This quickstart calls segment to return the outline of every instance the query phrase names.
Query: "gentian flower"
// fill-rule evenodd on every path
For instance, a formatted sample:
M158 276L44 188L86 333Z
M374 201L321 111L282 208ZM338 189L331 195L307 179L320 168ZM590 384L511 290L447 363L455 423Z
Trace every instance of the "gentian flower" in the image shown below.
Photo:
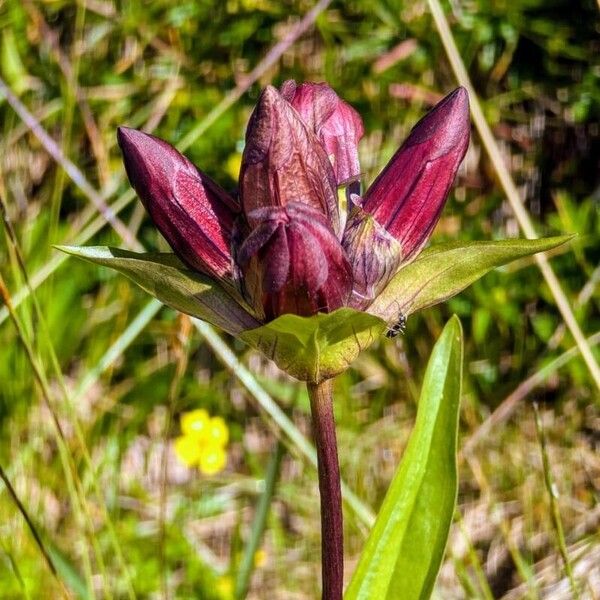
M279 91L269 85L263 92L248 124L237 197L230 195L170 145L148 134L122 127L117 131L129 179L156 224L179 258L194 270L219 280L245 300L244 308L259 322L267 322L287 312L307 317L318 312L327 313L348 305L365 311L376 295L403 264L411 260L426 243L437 221L455 175L468 146L469 135L468 98L463 87L450 94L420 122L363 198L352 192L347 220L337 202L340 185L359 193L360 170L357 147L364 130L359 114L325 84L306 83L298 85L288 80Z
M322 508L323 599L341 600L343 587L343 536L341 496L330 379L345 370L358 353L387 329L390 337L402 331L407 315L453 296L495 266L563 244L569 236L536 240L517 240L442 244L423 250L437 222L470 140L468 93L462 87L449 94L420 121L371 186L361 196L358 144L364 130L358 113L325 84L285 82L279 91L269 85L262 93L248 125L237 193L229 194L170 145L150 135L122 126L117 133L129 179L161 233L173 248L174 254L138 254L110 248L64 248L68 252L123 272L164 303L216 325L262 351L288 373L307 382L316 443ZM213 473L223 467L227 456L222 446L209 455L200 448L209 416L199 413L182 423L182 435L175 444L177 454L189 464ZM346 202L340 205L340 188L345 189Z
M450 298L496 266L565 243L567 237L538 240L515 240L440 244L425 250L469 143L470 132L468 95L464 87L454 90L421 119L372 185L362 195L358 145L364 131L360 115L326 84L287 82L278 90L270 86L263 91L248 123L238 190L229 194L167 142L131 128L119 127L118 138L130 182L175 254L137 254L113 248L63 248L67 251L122 272L166 304L211 323L262 351L291 375L310 382L319 382L338 374L387 327L390 338L402 331L407 315Z

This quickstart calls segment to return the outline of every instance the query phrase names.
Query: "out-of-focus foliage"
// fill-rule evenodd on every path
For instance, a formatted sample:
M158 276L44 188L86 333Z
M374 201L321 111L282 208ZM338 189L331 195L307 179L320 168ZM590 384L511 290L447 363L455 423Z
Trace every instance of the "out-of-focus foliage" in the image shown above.
M68 259L36 290L42 321L30 299L17 310L25 334L39 356L86 504L78 511L63 468L51 419L16 331L3 310L0 316L0 461L61 568L82 584L92 579L98 597L126 597L128 586L114 543L115 536L137 597L157 597L165 588L173 598L231 598L274 438L272 425L233 374L223 367L184 317L164 308L126 345L122 336L149 299L120 274ZM175 144L184 139L313 5L304 1L241 0L209 1L9 0L0 5L0 76L74 163L111 204L128 191L114 133L118 124L144 128ZM594 2L477 0L444 5L458 46L510 168L541 235L579 234L551 260L587 336L600 329L598 282L600 278L600 45L598 7ZM575 356L519 401L514 413L481 438L460 464L459 515L436 591L441 598L567 598L569 593L555 539L530 401L540 401L569 552L583 592L600 584L598 406L592 380L581 359ZM368 505L379 507L405 445L415 417L417 394L433 344L452 312L458 314L464 327L466 365L459 446L468 441L488 415L537 371L574 346L535 263L527 260L491 273L448 303L408 318L406 335L375 344L336 385L342 475ZM332 3L315 23L254 86L198 136L185 154L229 190L237 179L246 120L262 86L287 80L326 80L363 115L366 133L360 149L365 182L370 183L423 112L456 84L424 1L353 0ZM59 257L52 243L120 244L119 238L104 225L88 240L78 239L98 213L4 100L0 104L0 188L32 282ZM293 451L284 458L262 545L267 558L253 572L251 597L316 598L319 570L319 521L315 471ZM518 227L476 134L434 237L435 242L518 237ZM58 588L5 490L0 491L0 598L59 596ZM180 414L201 408L225 420L230 433L227 469L209 478L181 465L171 452ZM301 389L238 340L226 339L304 433L309 433L308 402ZM118 215L148 250L166 249L137 201L131 201ZM14 248L1 236L0 271L14 300L25 283ZM348 579L367 533L350 510L346 512ZM96 475L96 487L73 425L77 414ZM69 408L52 364L55 351L73 407ZM103 369L106 351L114 344L114 353ZM104 506L116 531L111 538Z

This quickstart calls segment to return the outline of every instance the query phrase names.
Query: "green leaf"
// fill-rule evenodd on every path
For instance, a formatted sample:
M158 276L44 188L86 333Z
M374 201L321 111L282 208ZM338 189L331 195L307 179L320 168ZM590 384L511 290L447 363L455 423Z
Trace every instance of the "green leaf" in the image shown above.
M20 55L16 38L12 29L7 28L2 31L2 42L0 48L0 68L2 73L17 95L19 95L29 89L31 79L23 63Z
M88 589L85 581L78 571L75 565L61 552L54 546L47 543L48 550L59 577L74 594L80 600L92 600L93 596Z
M208 277L190 270L172 253L136 253L109 247L89 247L57 246L58 249L93 263L109 267L118 271L130 278L144 290L165 304L177 310L209 322L236 336L243 330L255 328L260 324L242 305L241 300L235 299L233 289L230 294L216 281Z
M261 351L273 360L282 370L303 381L319 382L343 372L363 349L367 347L385 331L385 323L377 317L348 308L342 308L332 313L326 314L320 313L310 317L302 317L290 314L283 315L259 328L244 332L240 336L245 342Z
M532 240L523 239L477 242L454 242L436 245L424 250L414 262L402 267L368 309L370 313L380 317L389 323L397 320L400 313L406 316L415 312L444 301L455 295L493 269L517 259L554 248L570 240L574 236L559 236Z
M416 423L402 460L385 498L345 596L345 600L425 600L430 597L442 560L455 507L458 486L457 467L457 434L462 372L462 332L459 319L455 316L448 322L434 348L426 371L419 403Z

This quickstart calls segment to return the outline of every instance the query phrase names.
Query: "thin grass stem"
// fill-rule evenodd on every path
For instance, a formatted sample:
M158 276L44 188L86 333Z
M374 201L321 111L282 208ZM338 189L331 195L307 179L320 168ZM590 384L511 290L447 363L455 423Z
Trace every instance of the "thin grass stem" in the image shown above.
M462 58L460 54L439 0L427 0L437 29L451 66L459 83L467 89L470 99L472 116L484 147L493 165L511 207L520 226L526 237L532 239L538 237L534 225L524 205L497 143L488 124ZM600 390L600 367L575 317L569 302L545 254L535 254L535 259L549 287L558 308L578 347L598 390Z
M45 561L49 569L59 585L62 593L65 598L71 598L63 582L58 575L58 573L53 561L38 531L29 514L12 485L5 472L0 464L0 478L3 482L13 502L25 521L37 546ZM17 575L21 581L20 575Z
M238 600L243 600L247 595L255 565L255 556L260 546L267 523L269 513L280 471L281 462L284 455L284 445L277 439L271 454L266 470L263 489L256 508L249 538L244 550L244 554L237 570L234 597Z
M470 454L481 440L495 427L504 422L513 414L519 404L537 387L543 384L551 375L578 355L580 350L578 346L574 346L543 366L529 377L520 383L518 387L508 396L504 399L494 411L478 428L468 439L461 450L461 457ZM588 344L593 347L600 343L600 331L587 338Z
M85 533L91 523L89 516L85 510L85 502L80 496L80 489L75 483L77 475L68 450L60 422L54 408L48 383L45 374L39 365L37 357L12 305L10 295L0 272L0 298L8 309L12 321L16 329L18 338L24 350L28 361L32 369L34 378L40 389L44 402L50 413L60 459L76 522L80 529ZM87 552L82 552L82 558L86 575L88 588L93 598L95 598L91 562ZM93 527L90 530L93 537Z
M180 342L178 352L178 356L175 366L175 373L169 388L167 412L164 426L161 456L161 476L159 496L158 529L158 551L161 576L162 593L164 600L170 599L167 565L166 547L167 541L167 529L166 522L167 518L168 472L168 441L178 398L189 359L191 325L189 317L183 316L181 320L181 327L178 338Z
M533 403L536 431L539 439L543 470L544 480L550 503L552 523L555 531L559 550L574 599L579 600L580 596L579 589L574 576L573 570L569 556L565 538L563 525L557 500L558 496L558 489L554 481L551 469L547 448L547 444L544 427L541 419L537 403Z
M463 520L460 510L455 510L455 519L467 547L467 553L472 567L475 573L481 596L485 600L494 600L494 596L489 584L488 580L476 550L474 547Z
M91 475L92 485L94 491L100 500L104 519L114 548L116 557L120 567L125 576L130 600L135 599L135 593L120 544L112 521L104 503L97 477L85 439L82 428L76 413L74 400L70 396L64 378L44 316L35 293L31 286L23 256L14 230L10 221L2 198L0 198L0 210L7 235L10 241L27 288L29 289L40 331L46 342L52 366L56 376L76 434L77 441L82 452L86 466ZM98 564L106 577L106 571L102 554L99 549L99 545L95 541L98 557ZM75 475L75 482L80 491L82 502L87 511L85 496L79 480ZM110 586L106 585L107 593L110 597ZM96 536L92 533L94 541Z

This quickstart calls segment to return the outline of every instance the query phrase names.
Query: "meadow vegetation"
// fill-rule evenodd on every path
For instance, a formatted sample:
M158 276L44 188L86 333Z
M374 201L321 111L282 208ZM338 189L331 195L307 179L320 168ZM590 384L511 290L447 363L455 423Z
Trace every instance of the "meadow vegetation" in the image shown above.
M0 460L4 482L0 487L0 598L258 598L305 599L317 597L320 568L319 498L310 437L310 410L305 388L242 343L160 305L119 274L60 254L55 244L104 244L135 249L167 249L128 185L116 141L116 127L123 124L149 131L174 144L227 190L236 186L246 122L263 86L289 79L327 82L363 116L366 133L359 150L366 183L371 182L422 114L457 84L426 0L319 2L312 22L301 20L315 5L304 0L147 1L131 0L6 0L0 4L0 192L3 223L0 247ZM434 597L442 599L600 598L600 408L598 388L533 257L492 272L452 300L408 318L405 335L375 343L336 383L336 413L342 478L356 498L345 505L346 567L349 577L368 532L365 522L381 502L413 426L419 389L431 349L449 316L458 314L465 332L465 370L460 426L460 488L455 522ZM600 21L596 2L476 0L444 3L446 17L489 124L538 235L578 234L572 242L550 253L550 263L597 360L600 337ZM476 130L434 241L509 238L524 235ZM189 432L200 423L212 429L201 456L191 444Z

